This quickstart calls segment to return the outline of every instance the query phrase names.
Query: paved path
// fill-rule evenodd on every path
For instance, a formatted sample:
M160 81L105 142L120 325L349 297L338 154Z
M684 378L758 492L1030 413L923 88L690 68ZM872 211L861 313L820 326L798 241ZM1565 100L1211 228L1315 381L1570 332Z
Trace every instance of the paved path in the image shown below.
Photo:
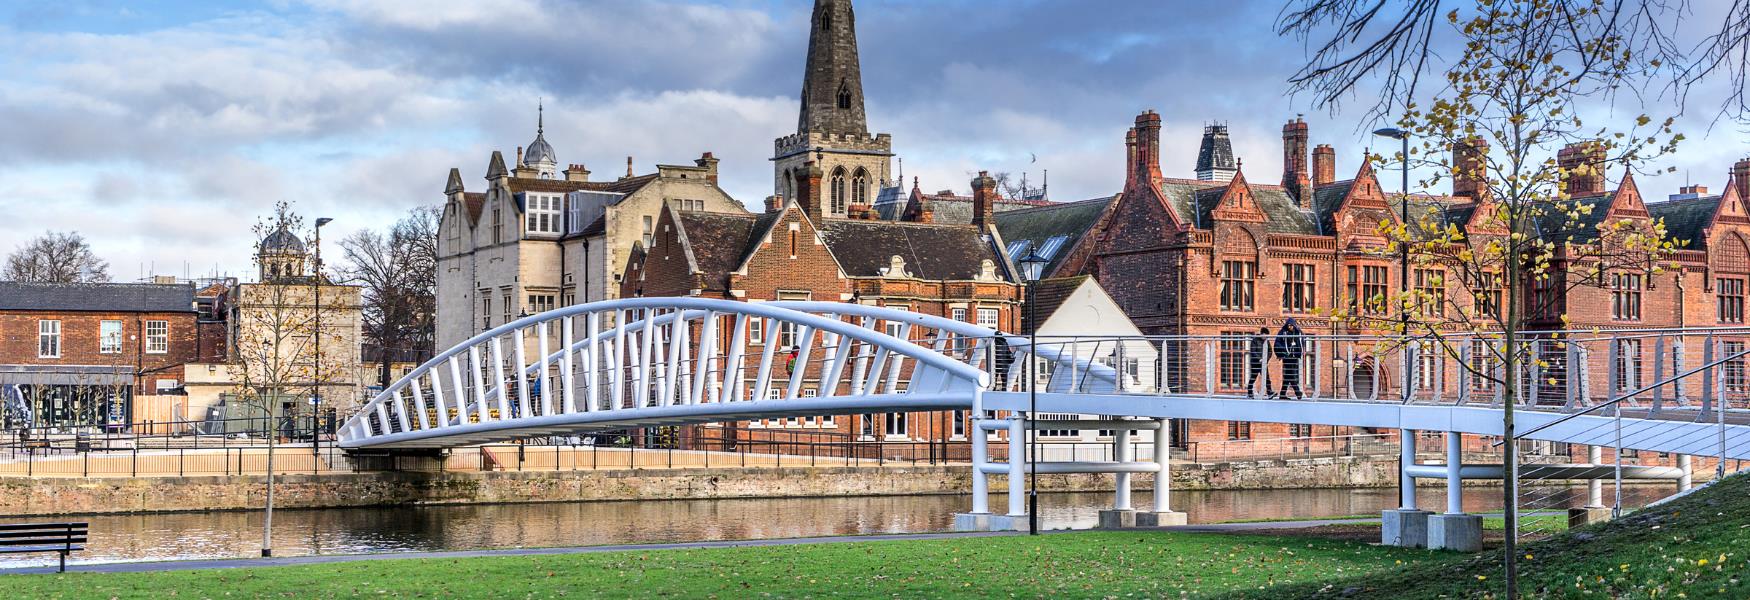
M485 550L301 556L266 558L211 559L151 562L133 562L69 565L69 572L128 573L183 570L226 569L409 559L447 559L501 556L528 556L582 554L603 552L777 546L829 543L970 538L1024 535L1024 532L945 532L938 533L843 536L649 544L629 544L575 547L531 548ZM12 574L55 573L55 566L0 569L0 576Z
M1380 522L1379 518L1361 518L1357 519L1323 519L1284 521L1266 521L1254 522L1197 524L1165 527L1160 529L1177 532L1204 533L1218 533L1257 530L1290 529L1318 527L1332 525L1367 524Z

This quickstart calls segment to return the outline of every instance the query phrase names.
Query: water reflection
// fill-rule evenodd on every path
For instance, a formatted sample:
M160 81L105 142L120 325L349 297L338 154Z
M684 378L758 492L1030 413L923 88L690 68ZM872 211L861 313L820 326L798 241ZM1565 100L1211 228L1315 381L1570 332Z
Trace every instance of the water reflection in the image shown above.
M928 496L780 499L684 500L289 510L275 512L274 551L278 556L747 539L857 534L941 531L950 529L954 512L969 508L968 496ZM257 556L260 548L261 513L256 511L102 516L90 516L92 542L72 562L79 563ZM1173 504L1195 523L1271 518L1314 517L1374 513L1397 504L1396 489L1298 489L1282 490L1190 491L1174 493ZM1061 493L1040 495L1043 528L1089 528L1097 522L1097 511L1110 505L1110 493ZM1466 492L1466 510L1491 511L1501 507L1499 488L1478 487ZM1625 503L1635 506L1670 493L1668 486L1626 488ZM50 564L50 557L0 555L0 567ZM1424 508L1444 507L1443 489L1420 489L1419 500ZM1135 507L1150 507L1151 494L1139 491L1132 500ZM993 495L992 508L1006 507L1006 497ZM25 522L51 520L10 518L0 522Z

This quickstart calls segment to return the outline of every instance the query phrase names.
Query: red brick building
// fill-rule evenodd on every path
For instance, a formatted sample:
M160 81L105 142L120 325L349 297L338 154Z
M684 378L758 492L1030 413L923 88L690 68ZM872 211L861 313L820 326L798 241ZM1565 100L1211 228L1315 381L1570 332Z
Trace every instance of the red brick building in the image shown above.
M15 386L27 405L28 416L19 407L0 405L0 419L16 426L26 421L36 426L73 427L115 426L131 422L144 407L135 405L139 397L179 394L183 381L183 365L198 360L201 354L193 287L185 285L133 284L52 284L0 282L0 386Z

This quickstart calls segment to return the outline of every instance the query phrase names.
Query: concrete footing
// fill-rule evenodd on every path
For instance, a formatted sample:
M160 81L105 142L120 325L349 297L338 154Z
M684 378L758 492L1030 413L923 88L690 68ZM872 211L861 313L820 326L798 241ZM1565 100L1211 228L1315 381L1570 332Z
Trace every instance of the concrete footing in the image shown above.
M1606 522L1613 518L1612 509L1607 507L1581 507L1568 509L1568 528L1576 528L1592 524Z
M954 517L954 531L1026 531L1028 526L1028 520L1026 515L1002 515L983 513L957 513Z
M1468 514L1438 514L1428 516L1426 534L1427 548L1471 552L1481 550L1483 526L1481 515Z
M1098 529L1112 529L1131 528L1137 525L1138 512L1131 509L1108 509L1098 511Z
M1174 511L1166 511L1158 512L1145 511L1136 513L1134 522L1136 527L1161 527L1186 525L1188 522L1186 513Z
M1431 512L1409 509L1394 509L1382 511L1382 544L1388 546L1419 548L1428 548L1428 522Z

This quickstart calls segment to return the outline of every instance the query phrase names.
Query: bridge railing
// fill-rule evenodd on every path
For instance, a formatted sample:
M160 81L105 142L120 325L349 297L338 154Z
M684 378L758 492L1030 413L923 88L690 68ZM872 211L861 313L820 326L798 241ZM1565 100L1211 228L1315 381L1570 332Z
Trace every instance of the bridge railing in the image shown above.
M884 397L893 409L903 409L908 399L972 398L988 387L997 338L991 330L916 313L839 303L755 303L695 298L633 298L568 307L520 319L489 330L437 355L377 395L341 427L342 446L364 446L376 441L434 438L455 434L472 439L504 439L485 432L580 423L579 414L745 402L789 401L798 413L831 414L829 399Z

